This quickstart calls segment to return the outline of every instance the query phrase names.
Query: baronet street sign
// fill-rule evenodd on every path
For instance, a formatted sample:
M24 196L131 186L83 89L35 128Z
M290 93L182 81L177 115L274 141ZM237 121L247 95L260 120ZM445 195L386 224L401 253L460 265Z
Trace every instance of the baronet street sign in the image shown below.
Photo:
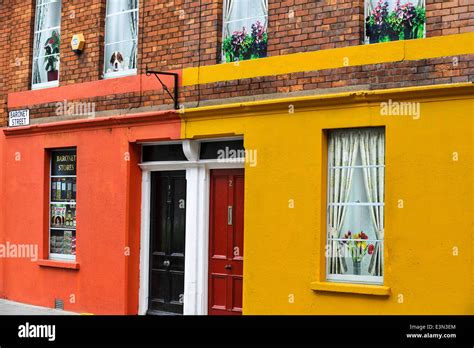
M9 127L13 127L26 126L30 124L29 109L24 109L22 110L18 110L10 111L9 114Z

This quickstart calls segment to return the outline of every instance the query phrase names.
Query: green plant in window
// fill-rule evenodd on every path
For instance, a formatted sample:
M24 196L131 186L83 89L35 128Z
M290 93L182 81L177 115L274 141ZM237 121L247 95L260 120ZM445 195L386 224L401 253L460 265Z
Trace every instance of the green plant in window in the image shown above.
M60 50L60 34L55 31L53 31L51 36L46 41L44 48L47 56L45 60L45 67L46 71L53 71L57 70L57 63L59 59L57 55Z
M416 6L409 2L401 5L399 0L396 1L393 10L388 11L388 2L385 0L379 0L374 8L366 19L366 35L371 43L385 42L390 41L420 38L424 38L424 28L426 21L426 11L424 6Z
M227 37L223 40L222 48L226 62L230 62L265 57L267 53L267 45L268 39L265 27L258 21L252 25L252 32L249 34L244 26L241 31L236 31L231 35Z
M423 38L424 36L425 27L426 19L426 12L425 8L421 7L416 7L415 10L415 15L413 19L414 31L414 38Z
M48 81L54 81L58 80L58 76L59 74L58 70L57 65L59 61L60 43L60 35L57 31L53 31L50 37L46 40L44 48L46 55L44 62L45 66L45 70L47 71L47 75Z

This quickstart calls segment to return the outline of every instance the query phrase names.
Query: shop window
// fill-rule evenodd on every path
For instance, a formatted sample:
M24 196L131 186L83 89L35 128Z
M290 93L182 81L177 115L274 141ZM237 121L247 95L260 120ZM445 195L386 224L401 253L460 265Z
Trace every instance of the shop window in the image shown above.
M365 0L365 43L375 43L402 40L425 38L426 29L426 19L425 0Z
M37 0L35 10L35 18L33 52L32 85L33 89L52 87L58 86L59 82L60 58L60 38L61 16L61 0Z
M251 59L255 58L266 57L267 53L267 36L268 14L268 0L224 0L223 19L223 33L222 56L223 62L232 62Z
M327 270L327 280L345 282L383 284L384 215L385 140L385 132L383 128L365 128L349 130L335 130L328 133L328 176L327 209L327 246L326 250Z
M107 0L106 19L105 42L105 48L104 77L107 78L124 76L136 74L137 70L138 20L139 15L138 0Z
M50 201L50 216L49 251L50 259L58 259L75 260L76 250L76 190L77 160L76 149L51 150Z

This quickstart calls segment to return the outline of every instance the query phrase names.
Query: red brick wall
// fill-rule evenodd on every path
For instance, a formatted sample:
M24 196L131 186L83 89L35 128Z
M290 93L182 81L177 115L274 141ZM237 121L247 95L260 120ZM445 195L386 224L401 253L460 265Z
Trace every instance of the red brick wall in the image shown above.
M426 0L427 18L427 37L436 36L449 35L474 31L474 0Z
M269 48L268 52L270 56L301 52L310 51L348 46L359 45L363 40L364 2L348 0L326 1L301 0L273 1L269 0Z
M103 66L103 55L105 24L105 2L100 0L84 0L66 1L62 0L61 46L61 56L60 79L61 85L67 85L71 84L97 80L101 78ZM81 55L76 55L71 49L70 43L73 34L83 33L86 39L86 48Z
M198 1L179 0L169 1L140 0L140 12L138 66L139 73L144 73L146 67L159 70L169 70L195 66L217 64L220 60L220 51L222 19L222 0L201 0L201 8ZM368 85L372 88L387 88L401 86L468 81L474 81L471 63L473 57L460 57L459 65L455 66L448 63L452 58L339 69L234 81L183 89L181 95L181 102L196 102L198 97L203 100L338 87ZM269 41L268 52L270 56L348 46L361 44L363 40L364 16L364 1L336 0L269 0ZM105 0L76 0L63 2L60 82L61 86L102 79L104 55ZM4 48L0 53L3 58L0 62L0 122L6 118L5 102L7 93L30 90L31 81L31 65L35 1L5 0L0 8L0 34ZM427 0L427 37L474 31L474 0ZM157 107L163 104L171 105L171 101L163 91L147 91L89 99L96 104L96 111L119 110L143 107ZM79 57L70 50L70 41L73 34L83 32L87 40L85 52ZM31 105L31 118L54 116L55 105Z

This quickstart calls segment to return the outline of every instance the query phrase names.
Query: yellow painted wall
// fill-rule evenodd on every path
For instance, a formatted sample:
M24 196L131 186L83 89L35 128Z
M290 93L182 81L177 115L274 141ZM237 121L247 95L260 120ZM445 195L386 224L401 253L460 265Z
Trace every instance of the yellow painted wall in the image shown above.
M270 76L308 71L313 71L364 65L425 59L459 55L474 54L474 32L468 32L461 34L449 35L423 39L387 42L368 45L360 45L331 49L298 53L248 60L236 63L219 64L206 66L195 67L183 69L182 85L187 86L265 76Z
M330 102L332 97L308 97L277 102L270 101L186 111L183 115L183 138L213 137L233 134L244 135L246 149L258 150L257 167L246 166L244 280L244 314L474 314L472 293L473 277L472 255L473 247L473 157L474 107L473 88L469 87L455 88L434 87L350 94ZM386 141L385 286L390 288L390 296L313 291L310 283L324 280L323 259L325 205L324 176L326 168L323 152L325 129L370 126L386 126ZM406 116L380 116L380 103L389 98L421 102L421 118L416 120ZM289 199L295 200L295 209L289 209ZM295 114L288 113L289 104L295 107ZM453 247L459 248L459 256L453 256ZM459 160L453 161L453 152L458 152ZM398 200L403 200L404 208L398 209ZM403 303L398 303L399 295L403 295ZM294 304L289 301L290 295L294 295Z

